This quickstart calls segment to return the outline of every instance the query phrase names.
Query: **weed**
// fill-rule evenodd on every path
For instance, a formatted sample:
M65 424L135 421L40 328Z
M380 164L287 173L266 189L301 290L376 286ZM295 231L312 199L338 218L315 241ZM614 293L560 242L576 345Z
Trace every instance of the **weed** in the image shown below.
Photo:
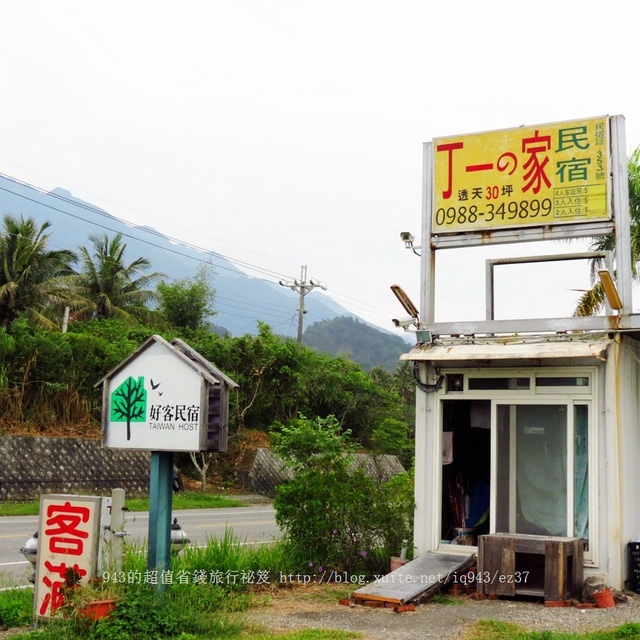
M253 586L267 586L279 582L280 575L299 570L301 558L288 554L288 548L282 541L276 541L272 544L255 546L243 544L240 539L233 535L231 530L227 529L221 538L209 538L204 547L188 547L173 562L172 569L176 572L187 573L198 581L197 585L214 584L222 587L228 591L243 591Z
M15 627L27 626L32 622L33 600L33 591L30 589L19 589L15 588L0 592L0 626Z
M434 604L447 605L454 605L454 606L463 604L464 602L462 599L453 597L442 593L436 593L431 600Z

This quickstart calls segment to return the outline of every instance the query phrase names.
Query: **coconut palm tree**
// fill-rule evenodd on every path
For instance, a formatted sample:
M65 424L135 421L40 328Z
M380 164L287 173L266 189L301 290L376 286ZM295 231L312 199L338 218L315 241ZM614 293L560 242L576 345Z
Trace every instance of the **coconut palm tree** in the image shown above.
M630 221L630 241L632 257L632 275L634 279L638 280L638 263L640 259L640 146L630 156L628 163L629 207ZM589 316L594 315L603 309L606 301L604 291L598 279L598 271L604 267L604 258L594 258L591 262L591 276L592 288L586 291L577 302L574 312L574 316ZM596 238L590 246L590 250L599 251L607 250L611 251L615 249L615 235L609 235Z
M73 320L113 318L147 321L153 320L155 313L147 306L156 300L156 293L148 287L164 275L157 272L143 274L151 265L146 258L141 257L126 265L124 257L126 246L120 233L111 238L104 234L100 236L93 235L88 238L93 244L93 252L83 246L79 249L82 266L82 272L73 279L78 293L88 301L84 306L75 310L73 314Z
M48 221L38 226L34 219L4 215L4 227L0 235L0 326L6 327L19 315L27 316L37 325L47 328L52 328L58 325L51 319L53 313L62 309L68 302L70 291L61 286L61 279L73 272L72 266L77 260L77 256L69 250L48 250L49 234L45 232L51 226Z

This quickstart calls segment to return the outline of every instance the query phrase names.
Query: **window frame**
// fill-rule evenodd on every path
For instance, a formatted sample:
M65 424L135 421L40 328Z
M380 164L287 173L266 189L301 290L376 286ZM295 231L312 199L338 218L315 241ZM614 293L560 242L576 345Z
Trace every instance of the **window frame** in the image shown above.
M459 400L491 400L490 493L490 533L496 533L497 440L497 405L563 405L567 407L567 531L572 538L575 522L575 431L576 405L588 406L588 454L588 496L589 547L584 556L585 566L597 566L599 541L598 536L598 425L599 420L598 403L598 366L577 367L529 367L485 369L479 368L440 368L439 374L464 374L464 382L462 391L447 391L446 386L437 392L435 424L439 427L435 429L436 443L435 451L442 451L443 412L443 402ZM442 469L440 465L433 484L434 525L433 538L433 548L446 553L469 553L477 551L477 547L465 547L443 544L439 538L442 524ZM490 378L530 378L529 388L470 390L468 379L473 378ZM536 384L536 376L549 377L589 377L589 386L563 387L550 387L550 392L543 392Z

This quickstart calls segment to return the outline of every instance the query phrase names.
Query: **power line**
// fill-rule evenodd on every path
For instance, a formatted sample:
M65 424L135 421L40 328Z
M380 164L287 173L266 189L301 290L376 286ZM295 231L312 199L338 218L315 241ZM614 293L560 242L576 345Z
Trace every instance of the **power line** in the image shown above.
M207 250L202 247L162 233L154 229L132 225L138 230L160 238L164 238L189 248L206 253L211 256L216 258L220 257L232 263L275 278L288 277L284 274L215 252ZM0 177L20 186L30 189L41 195L59 200L71 205L109 219L115 219L112 215L98 208L85 203L46 191L34 185L19 180L5 174L0 173ZM59 208L4 187L0 187L4 191L34 203L107 230L117 232L112 228ZM188 258L203 262L207 262L172 249L166 248L127 233L121 232L121 235L176 254ZM220 268L232 271L232 269L218 264ZM120 222L129 223L115 218Z
M289 278L284 274L216 252L205 249L199 246L162 233L152 228L142 227L118 218L92 205L48 191L42 188L0 172L0 177L12 183L35 192L42 196L55 199L65 203L111 220L115 219L121 223L132 226L137 230L162 239L166 239L188 248L204 253L210 258L221 259L272 278ZM125 232L120 232L105 224L101 224L94 220L89 220L81 216L5 187L0 186L0 190L60 213L87 223L105 230L113 232L164 251L201 263L209 263L210 259L202 259L150 241ZM386 323L388 319L387 312L373 306L332 290L332 296L343 299L354 306L365 308L368 313L376 316ZM219 269L234 272L234 269L215 262L214 266ZM304 301L302 301L302 313L298 309L299 323L300 327L300 318L304 311ZM302 297L312 289L320 285L313 285ZM257 278L270 283L274 281Z
M101 201L109 203L121 208L134 212L148 218L187 232L194 232L190 228L175 224L175 223L130 206L85 190L65 182L61 180L33 170L5 158L0 158L4 162L57 183L59 185L63 185L69 189L100 199ZM228 241L198 232L201 236L239 249L256 255L261 256L293 266L297 266L296 264L277 256L273 256L238 245ZM25 182L4 174L0 173L0 176L3 176L10 180L30 187L30 183ZM39 192L54 197L63 197L33 185ZM73 200L71 200L72 205L77 203ZM96 212L101 211L97 207Z

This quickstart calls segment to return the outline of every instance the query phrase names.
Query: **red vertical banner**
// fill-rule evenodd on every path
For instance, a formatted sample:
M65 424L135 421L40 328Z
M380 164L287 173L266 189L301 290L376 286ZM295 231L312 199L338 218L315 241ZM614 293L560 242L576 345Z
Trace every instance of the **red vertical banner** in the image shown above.
M101 501L101 497L61 495L42 495L40 502L40 516L38 542L38 560L36 574L34 605L35 618L53 618L64 603L64 583L80 581L84 585L95 576L97 566Z

